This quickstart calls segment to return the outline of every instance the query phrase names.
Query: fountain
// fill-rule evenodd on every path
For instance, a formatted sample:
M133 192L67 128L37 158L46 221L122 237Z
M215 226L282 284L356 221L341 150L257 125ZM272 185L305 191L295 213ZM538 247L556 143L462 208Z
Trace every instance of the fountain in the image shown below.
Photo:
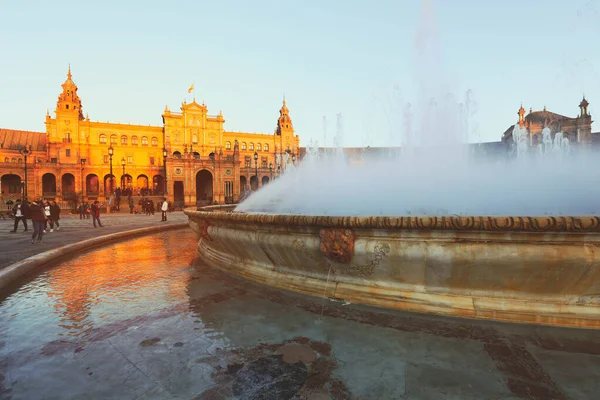
M401 149L374 158L365 151L361 160L347 160L342 150L343 128L339 117L335 152L322 152L312 143L299 168L287 168L282 176L245 199L240 205L186 211L190 225L199 237L198 250L200 257L211 265L243 277L280 288L346 302L443 315L576 327L600 328L600 228L599 159L584 151L571 152L569 141L563 134L544 129L539 147L533 148L527 131L516 124L513 133L514 147L504 161L473 157L467 146L472 127L468 120L473 113L471 92L463 102L436 89L448 81L437 68L442 63L431 53L429 11L425 9L426 19L417 37L418 57L424 68L419 68L419 102L399 108L404 124Z

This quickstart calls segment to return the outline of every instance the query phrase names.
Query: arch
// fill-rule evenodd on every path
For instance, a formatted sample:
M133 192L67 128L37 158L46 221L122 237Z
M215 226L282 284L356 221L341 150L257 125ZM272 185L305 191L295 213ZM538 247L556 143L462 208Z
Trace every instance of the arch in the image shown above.
M22 185L21 176L14 174L5 174L0 177L1 187L1 192L5 195L16 195L21 193L22 189Z
M256 175L252 175L250 179L250 189L256 191L254 190L258 190L258 178Z
M268 144L264 144L263 149L263 151L268 152L269 150L269 146Z
M122 135L121 138L121 145L127 145L128 141L128 139L126 135Z
M165 193L165 181L163 176L161 175L154 175L153 178L153 188L156 194L157 193Z
M64 197L74 196L76 193L75 179L74 175L69 173L66 173L62 175L61 180L61 191L64 199Z
M99 143L102 144L106 144L107 142L107 136L104 134L100 134L99 137Z
M269 176L264 176L262 177L261 186L263 186L267 185L270 181L270 180Z
M253 151L254 149L254 143L249 143L248 149L249 151Z
M196 175L196 201L202 201L208 204L212 204L213 198L213 175L207 170L202 169Z
M181 152L177 151L175 151L174 153L173 151L173 157L175 158L179 158L180 160L181 156Z
M227 141L229 142L226 142L225 146L226 148L226 150L231 150L231 142Z
M151 145L154 146L158 146L158 141L157 137L152 137L151 140Z
M257 143L256 148L257 151L262 151L262 147L260 143Z
M141 145L144 146L148 146L148 138L145 136L144 135L141 139Z
M197 160L201 159L200 158L200 153L195 151L191 154L193 154L193 158Z
M215 158L215 154L216 153L213 152L209 153L209 158L212 160L216 159Z
M116 145L117 143L117 135L114 135L114 134L110 136L110 144L112 145Z
M138 137L136 136L132 136L131 140L131 144L135 146L139 145L138 144Z
M97 175L95 174L90 174L86 176L86 194L89 195L98 195L99 193L99 179Z
M22 158L18 158L17 162L20 164L23 163L23 159Z
M123 174L125 175L122 175L120 180L122 189L127 188L131 188L132 186L132 179L131 175L127 174Z
M5 157L4 160L5 163L10 163L10 158L9 157Z
M17 163L17 158L15 157L14 156L11 160L12 163Z
M145 174L139 174L136 181L136 186L139 188L147 188L149 187L149 183L148 178Z
M52 196L56 196L56 177L54 174L50 173L45 173L42 177L42 192L44 197Z
M243 192L247 190L248 189L247 184L247 180L245 176L240 176L240 192Z
M241 145L241 150L244 150L244 152L247 148L247 146L245 142L242 142Z
M104 190L105 194L109 194L115 190L117 186L116 184L116 180L114 175L112 175L112 188L111 185L111 175L107 173L104 177Z

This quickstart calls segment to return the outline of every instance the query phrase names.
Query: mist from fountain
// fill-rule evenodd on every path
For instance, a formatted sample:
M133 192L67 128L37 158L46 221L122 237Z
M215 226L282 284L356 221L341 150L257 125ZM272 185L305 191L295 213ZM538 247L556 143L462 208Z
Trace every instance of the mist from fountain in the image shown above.
M549 128L543 129L541 142L537 148L530 146L529 134L516 123L512 135L514 146L505 157L478 157L467 144L476 132L471 122L477 106L470 90L460 101L445 88L450 80L445 73L435 37L432 11L429 2L424 0L421 25L416 39L417 79L420 99L416 104L408 103L396 109L403 121L403 128L394 134L401 136L401 148L374 156L367 150L360 159L346 157L342 149L344 133L342 116L338 115L333 151L319 151L317 142L310 143L304 158L298 168L287 168L285 173L244 200L235 210L242 212L261 212L311 215L348 216L456 215L488 215L493 216L587 215L600 213L600 160L592 152L578 151L572 154L568 139L560 132L553 137Z

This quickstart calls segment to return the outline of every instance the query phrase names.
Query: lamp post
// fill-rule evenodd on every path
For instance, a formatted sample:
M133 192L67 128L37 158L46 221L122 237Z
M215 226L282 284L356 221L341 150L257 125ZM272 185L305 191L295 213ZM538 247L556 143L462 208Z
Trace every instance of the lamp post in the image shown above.
M164 194L166 198L168 192L167 189L167 164L166 166L167 160L167 155L168 155L167 151L165 147L163 147L162 154L163 154L163 158L164 174L165 174L164 181Z
M122 169L122 183L121 185L124 189L125 187L125 166L126 162L124 156L121 161Z
M278 165L277 168L277 177L280 177L281 173L281 165Z
M81 170L81 205L83 208L84 200L84 188L85 186L83 177L84 175L83 170L84 172L84 167L86 163L86 160L82 158L80 158Z
M270 180L270 183L273 179L273 164L271 163L269 163Z
M28 194L27 175L27 156L31 153L30 149L26 146L20 150L20 152L24 157L24 181L23 190L22 194L23 200L27 198Z
M292 154L292 164L295 165L296 159L296 155L294 154Z
M259 187L258 174L258 157L259 157L257 152L254 153L255 169L256 185L256 189L257 191Z
M111 144L108 149L108 151L110 162L110 180L109 191L109 195L112 195L113 191L113 171L112 158L114 153L114 149Z

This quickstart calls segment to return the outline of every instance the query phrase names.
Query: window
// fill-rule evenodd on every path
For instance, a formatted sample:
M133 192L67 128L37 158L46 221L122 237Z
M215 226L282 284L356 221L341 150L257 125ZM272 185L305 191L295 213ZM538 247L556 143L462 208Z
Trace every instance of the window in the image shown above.
M106 164L110 163L109 162L109 157L108 155L104 155L103 158L103 162Z
M117 136L115 135L111 135L110 140L111 145L116 145L117 143Z
M107 140L106 136L105 134L101 134L99 137L99 143L102 144L106 144Z
M58 163L57 162L57 158L51 158L50 162L54 164Z
M242 142L241 146L241 150L245 151L247 148L246 143L244 142Z
M180 159L181 157L181 153L179 151L175 151L174 153L173 151L173 157L176 158Z
M252 151L254 150L254 145L255 144L251 143L249 145L249 150Z
M268 158L266 157L262 157L261 162L261 168L266 169L268 168Z
M127 136L124 135L122 136L121 137L121 145L127 145L128 139L127 140Z
M269 151L269 146L268 144L264 144L263 149L266 153L267 152Z
M127 163L129 164L133 164L133 156L128 156L127 159Z
M261 151L261 145L262 144L258 143L256 149L258 150L256 151Z
M13 194L20 193L21 191L21 183L13 183L11 180L8 184L9 193Z
M69 105L67 103L66 105L66 109L68 110L69 109Z
M17 163L17 159L15 158L13 158L11 159L12 163Z
M245 156L245 166L246 168L250 168L251 166L251 157L249 156Z
M154 146L158 146L158 139L156 137L152 137L151 141L151 145Z
M71 151L70 149L66 149L65 152L66 157L70 157L71 155Z
M231 142L226 142L226 150L231 150Z
M131 139L131 144L135 146L139 145L138 144L138 138L137 136L133 136Z
M18 162L19 164L23 163L23 159L22 158L18 158Z
M150 163L150 165L155 165L155 157L149 157Z
M4 161L5 163L9 163L10 161L11 160L7 157L5 157Z
M148 146L148 138L144 136L143 138L142 136L141 142L142 146Z
M198 136L195 132L192 136L192 142L193 144L197 144L198 142Z

